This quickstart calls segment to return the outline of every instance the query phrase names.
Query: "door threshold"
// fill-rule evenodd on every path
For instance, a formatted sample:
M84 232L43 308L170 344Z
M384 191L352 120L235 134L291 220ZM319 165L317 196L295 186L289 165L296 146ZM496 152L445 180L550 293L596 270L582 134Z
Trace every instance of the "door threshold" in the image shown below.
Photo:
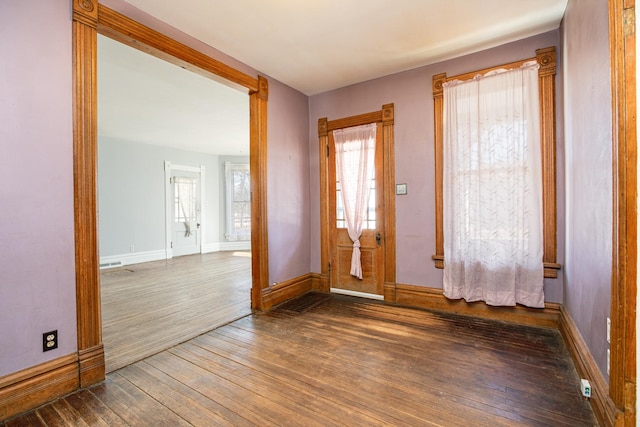
M330 291L332 293L345 295L358 297L371 299L378 300L385 300L383 295L367 293L337 288L331 288Z

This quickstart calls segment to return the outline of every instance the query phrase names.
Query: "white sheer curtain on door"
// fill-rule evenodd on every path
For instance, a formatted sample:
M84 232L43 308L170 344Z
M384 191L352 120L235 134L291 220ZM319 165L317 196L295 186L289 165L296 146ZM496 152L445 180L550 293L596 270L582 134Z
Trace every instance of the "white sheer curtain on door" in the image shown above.
M517 69L496 71L465 82L454 81L444 84L443 211L445 262L443 289L446 297L455 299L462 298L468 301L483 301L491 305L514 305L518 303L533 307L544 307L543 280L543 261L542 176L539 119L538 64L527 63Z
M350 274L362 280L362 274L359 237L360 238L368 207L371 184L375 171L375 157L376 123L341 129L333 131L336 157L336 173L341 189L340 193L343 201L345 220L349 237L353 242L353 249Z

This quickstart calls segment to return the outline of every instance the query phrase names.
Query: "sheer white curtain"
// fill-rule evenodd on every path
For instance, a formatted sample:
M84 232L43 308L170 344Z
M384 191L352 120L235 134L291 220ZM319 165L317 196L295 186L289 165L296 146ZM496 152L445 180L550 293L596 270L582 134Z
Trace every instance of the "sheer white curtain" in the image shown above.
M443 292L447 298L483 301L491 305L513 305L517 303L533 307L544 307L543 280L543 261L542 176L539 119L538 64L527 63L517 69L496 71L465 82L453 81L444 85L443 214L445 257Z
M348 234L353 242L353 249L350 274L362 280L362 274L360 248L360 238L367 211L371 185L375 170L375 157L376 123L341 129L333 131L336 157L336 173L340 186L345 218Z

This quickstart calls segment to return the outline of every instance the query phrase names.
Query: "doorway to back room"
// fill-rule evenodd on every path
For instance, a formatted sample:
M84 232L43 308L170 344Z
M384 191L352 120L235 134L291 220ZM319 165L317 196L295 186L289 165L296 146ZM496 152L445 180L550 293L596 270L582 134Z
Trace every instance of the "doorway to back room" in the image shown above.
M232 237L227 231L230 223L235 224L234 197L229 192L225 164L249 165L249 95L103 36L98 35L98 181L99 241L104 346L107 372L112 371L250 313L251 291L250 213L247 234Z

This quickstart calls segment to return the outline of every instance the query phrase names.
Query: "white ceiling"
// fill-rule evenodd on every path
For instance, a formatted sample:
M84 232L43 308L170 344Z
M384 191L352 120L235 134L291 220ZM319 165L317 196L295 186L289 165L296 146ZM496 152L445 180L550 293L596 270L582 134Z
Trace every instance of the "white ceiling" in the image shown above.
M125 0L130 4L266 74L308 95L316 94L379 77L438 62L558 28L568 0L232 0L183 0L179 2L151 0ZM98 52L99 135L171 146L210 153L248 155L248 95L100 36Z
M266 0L183 0L179 2L151 0L126 0L130 4L272 77L308 95L312 95L378 77L430 64L558 28L568 0Z

